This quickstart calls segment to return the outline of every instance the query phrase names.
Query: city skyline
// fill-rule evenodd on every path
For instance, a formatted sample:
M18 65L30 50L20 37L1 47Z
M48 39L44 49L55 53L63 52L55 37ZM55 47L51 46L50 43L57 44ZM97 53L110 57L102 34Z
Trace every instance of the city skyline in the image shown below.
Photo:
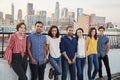
M88 0L65 0L67 1L60 0L49 0L51 1L46 0L42 1L43 0L24 0L24 2L23 2L20 0L1 0L0 3L0 12L3 12L5 16L5 14L10 14L11 12L11 4L14 3L15 11L14 9L15 13L15 19L17 19L17 15L18 9L22 9L23 15L23 19L24 17L27 13L27 3L33 3L33 8L35 11L35 15L36 13L36 12L42 10L46 10L47 12L47 16L49 16L50 17L53 12L54 14L55 6L56 2L58 1L60 6L60 15L61 13L61 9L64 8L68 8L69 11L75 12L75 16L77 14L76 11L77 13L77 8L83 8L83 13L87 14L91 14L94 13L99 16L105 16L106 18L106 20L107 22L120 23L120 11L118 10L120 7L120 1L110 0L111 1L107 0L102 1Z

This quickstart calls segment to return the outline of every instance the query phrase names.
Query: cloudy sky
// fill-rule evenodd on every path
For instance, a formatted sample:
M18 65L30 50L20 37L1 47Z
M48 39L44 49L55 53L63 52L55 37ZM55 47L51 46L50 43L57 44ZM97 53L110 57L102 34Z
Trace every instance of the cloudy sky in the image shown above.
M46 10L48 12L48 16L50 16L50 14L54 12L55 8L55 3L58 1L59 1L60 7L60 9L65 8L65 7L69 9L69 11L74 11L74 12L78 11L75 9L79 8L83 8L83 12L87 14L95 13L97 16L101 16L106 17L106 21L108 22L110 21L114 23L120 23L120 0L4 0L0 0L0 11L4 12L4 14L11 13L11 3L14 3L15 9L15 18L16 18L18 10L18 9L22 9L23 12L23 16L27 15L26 14L27 7L27 3L29 2L34 4L34 9L35 11Z

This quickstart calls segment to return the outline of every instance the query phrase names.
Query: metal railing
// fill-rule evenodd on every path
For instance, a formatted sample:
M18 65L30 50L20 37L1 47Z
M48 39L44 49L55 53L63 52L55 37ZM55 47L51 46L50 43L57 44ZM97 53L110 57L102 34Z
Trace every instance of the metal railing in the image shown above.
M2 58L4 53L4 51L7 45L7 41L9 38L10 34L11 34L13 33L1 32L0 33L0 58ZM120 35L114 35L110 34L112 35L105 35L109 37L110 41L110 45L112 49L114 48L118 49L116 48L120 48ZM85 38L87 35L88 34L84 34ZM48 34L44 33L42 34L46 35ZM31 33L27 33L25 34L29 34ZM65 34L60 34L63 35Z

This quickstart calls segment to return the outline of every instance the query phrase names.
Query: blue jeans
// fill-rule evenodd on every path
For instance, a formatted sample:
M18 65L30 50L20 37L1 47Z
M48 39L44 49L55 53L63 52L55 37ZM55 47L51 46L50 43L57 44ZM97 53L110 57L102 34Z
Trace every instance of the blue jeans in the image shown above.
M61 62L61 57L57 58L54 58L49 55L49 61L53 68L54 80L59 80L58 77L61 73L62 75Z
M86 58L77 58L76 60L77 72L77 76L78 80L84 80L84 74L83 71L84 73L84 68L86 60Z
M89 80L94 80L95 76L96 76L98 71L99 71L99 67L98 58L97 54L92 54L88 56L88 76ZM93 66L94 63L94 70L92 76L91 74Z
M75 67L76 63L69 65L67 60L65 59L63 60L62 61L62 80L67 80L68 70L70 71L70 76L71 80L76 80L76 76Z

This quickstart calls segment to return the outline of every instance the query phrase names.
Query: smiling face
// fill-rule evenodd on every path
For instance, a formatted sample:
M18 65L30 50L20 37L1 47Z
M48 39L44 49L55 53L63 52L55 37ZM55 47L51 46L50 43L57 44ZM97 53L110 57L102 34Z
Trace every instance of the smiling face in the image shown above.
M84 36L83 35L83 34L82 30L78 30L77 32L77 36L80 37Z
M96 30L94 28L91 32L91 35L94 36L95 36L96 32Z
M51 32L53 37L56 37L57 33L57 29L56 28L52 28Z
M18 32L24 34L26 30L26 26L25 25L21 25L18 29Z

